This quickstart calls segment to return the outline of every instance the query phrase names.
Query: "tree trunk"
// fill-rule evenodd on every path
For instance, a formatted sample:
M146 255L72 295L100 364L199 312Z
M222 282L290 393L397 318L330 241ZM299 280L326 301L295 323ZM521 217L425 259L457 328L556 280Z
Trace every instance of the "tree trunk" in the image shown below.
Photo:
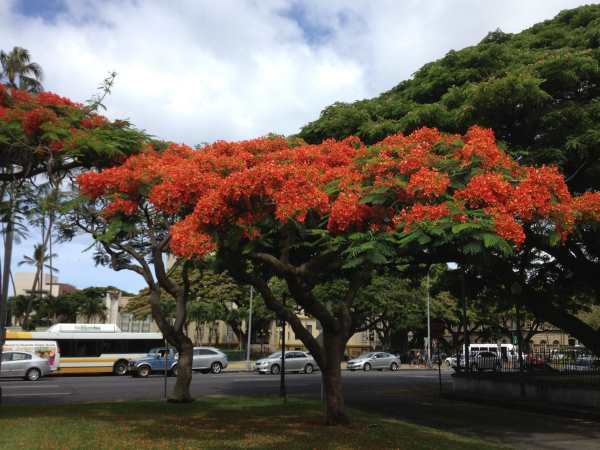
M541 299L529 298L525 298L525 307L531 311L539 320L546 321L567 332L576 338L585 345L585 347L591 351L596 355L600 356L600 330L596 330L578 318L569 313L564 309L556 306L550 302L545 302Z
M323 346L327 364L325 368L322 368L322 376L325 394L326 406L326 425L332 425L349 424L349 419L345 412L345 407L341 371L341 364L347 340L342 333L335 333L323 329Z
M173 392L168 400L172 402L184 403L193 401L190 391L190 387L192 376L193 343L189 337L185 335L181 329L177 330L172 326L163 311L160 304L161 293L159 288L150 289L149 299L151 306L152 315L163 335L171 345L175 347L179 354L177 380Z
M4 327L6 323L6 316L8 304L8 295L11 270L12 254L14 238L14 222L13 224L14 217L11 210L6 224L4 245L4 266L2 274L0 306L0 343L3 343L4 333ZM9 207L12 208L12 201Z
M190 338L182 333L178 333L175 345L179 355L178 364L178 369L176 383L172 393L168 400L169 402L184 403L188 403L193 401L190 391L190 386L192 379L193 344Z

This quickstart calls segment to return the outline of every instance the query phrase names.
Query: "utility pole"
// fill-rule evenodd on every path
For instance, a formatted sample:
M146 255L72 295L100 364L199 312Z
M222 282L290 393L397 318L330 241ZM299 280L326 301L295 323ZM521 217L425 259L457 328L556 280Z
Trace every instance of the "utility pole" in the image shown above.
M253 297L253 288L251 285L250 290L250 301L249 314L247 330L247 360L248 370L251 371L251 360L250 362L251 354L251 345L252 323L252 319Z
M287 397L285 381L285 342L286 326L286 322L283 318L281 321L282 334L281 343L282 350L281 351L281 360L280 383L280 395L283 399L284 403L287 403ZM285 308L285 295L283 298L283 305Z
M165 340L165 348L166 350L164 354L164 359L163 388L163 399L166 400L167 398L167 393L168 371L168 360L169 346L168 341L165 337L164 342Z
M431 264L428 269L426 278L427 288L427 366L431 368L431 329L430 306L430 271L433 266Z
M469 354L469 350L470 344L468 326L467 307L466 284L466 280L464 268L462 269L461 286L462 288L463 306L464 336L464 343L465 365L465 373L469 373L471 368L470 367Z

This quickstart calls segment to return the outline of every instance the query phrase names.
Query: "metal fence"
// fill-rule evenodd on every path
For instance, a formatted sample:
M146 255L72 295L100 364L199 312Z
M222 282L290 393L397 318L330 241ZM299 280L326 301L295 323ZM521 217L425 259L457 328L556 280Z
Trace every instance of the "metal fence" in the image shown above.
M600 387L600 358L579 347L554 347L536 346L523 351L520 356L518 350L501 354L493 352L473 352L468 357L468 370L463 356L459 362L454 361L452 365L456 371L474 376L491 376L507 378L513 377L538 383L595 386Z

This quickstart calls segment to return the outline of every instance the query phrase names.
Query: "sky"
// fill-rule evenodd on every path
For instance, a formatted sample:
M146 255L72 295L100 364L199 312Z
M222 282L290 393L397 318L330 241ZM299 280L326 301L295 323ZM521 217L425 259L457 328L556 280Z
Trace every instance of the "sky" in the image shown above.
M424 64L442 57L445 53L478 43L489 31L519 32L564 10L586 4L575 0L327 0L247 0L168 0L0 0L0 49L9 50L15 45L29 49L33 59L44 67L44 88L81 102L90 98L110 71L117 71L115 86L106 103L109 118L129 119L135 126L159 138L194 145L221 139L238 141L271 133L292 134L317 117L323 108L337 101L352 101L375 96L408 78ZM73 242L54 247L59 280L81 288L93 285L112 285L134 292L145 286L139 275L94 267L91 252L82 253L91 241L81 236ZM40 240L38 231L31 230L30 237L15 247L15 265ZM13 270L32 270L14 266Z

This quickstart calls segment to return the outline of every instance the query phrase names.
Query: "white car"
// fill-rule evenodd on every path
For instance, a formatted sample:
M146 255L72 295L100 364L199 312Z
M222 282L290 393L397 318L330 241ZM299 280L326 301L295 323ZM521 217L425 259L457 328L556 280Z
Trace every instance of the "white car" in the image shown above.
M381 370L388 369L396 372L400 367L400 361L398 357L389 353L383 352L370 352L360 355L359 357L352 359L347 362L347 368L352 371L357 370L369 371L373 369Z
M285 372L295 372L309 374L313 373L318 367L313 357L308 353L300 351L285 351ZM282 363L281 352L275 352L267 357L256 361L255 366L255 370L262 374L270 373L273 374L279 374L281 371Z
M203 373L207 373L220 374L228 365L228 357L219 349L212 347L194 347L193 352L193 365L192 367L194 371L199 371Z
M14 351L12 352L4 352L1 356L2 359L0 371L0 377L18 377L30 381L36 381L43 377L51 373L51 368L47 360L31 353Z

